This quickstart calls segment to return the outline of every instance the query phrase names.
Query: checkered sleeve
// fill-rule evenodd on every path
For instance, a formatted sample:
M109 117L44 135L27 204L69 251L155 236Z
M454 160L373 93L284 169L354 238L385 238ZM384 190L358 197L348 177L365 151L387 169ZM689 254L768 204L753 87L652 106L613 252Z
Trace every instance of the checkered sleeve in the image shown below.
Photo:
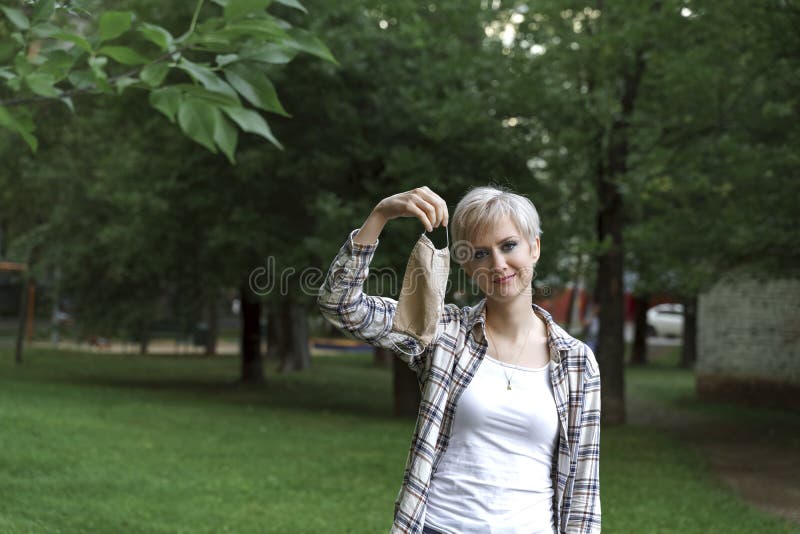
M415 371L421 368L425 352L417 339L391 330L397 306L397 300L387 297L371 296L364 293L363 286L369 274L369 265L379 244L361 244L353 241L358 229L353 230L335 258L319 291L317 302L322 315L333 325L348 336L361 340L373 345L394 351Z
M583 387L583 407L580 420L581 435L577 450L577 460L575 478L568 522L565 531L569 533L591 534L601 532L601 514L599 472L600 448L600 411L601 393L599 368L591 350L587 346L586 351Z

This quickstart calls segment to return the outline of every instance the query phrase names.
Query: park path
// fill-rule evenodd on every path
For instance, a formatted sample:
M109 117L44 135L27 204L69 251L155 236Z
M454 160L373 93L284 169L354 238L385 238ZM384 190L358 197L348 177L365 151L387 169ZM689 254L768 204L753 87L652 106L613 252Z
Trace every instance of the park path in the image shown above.
M727 418L655 401L635 397L629 399L627 408L628 424L646 426L668 432L698 450L716 475L729 487L751 505L764 511L800 524L800 449L797 445L800 440L800 426L794 416L783 419L770 418L755 423L750 420L745 424L736 424Z

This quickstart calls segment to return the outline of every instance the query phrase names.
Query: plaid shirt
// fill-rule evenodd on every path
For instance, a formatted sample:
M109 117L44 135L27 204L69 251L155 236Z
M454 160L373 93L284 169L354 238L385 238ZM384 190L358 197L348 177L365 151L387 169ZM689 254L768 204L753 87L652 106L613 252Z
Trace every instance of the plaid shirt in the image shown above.
M322 313L332 324L353 337L390 350L396 345L417 356L398 354L417 374L423 392L401 488L396 501L392 533L420 534L424 525L430 480L447 447L458 400L474 375L487 350L485 331L485 299L472 308L447 304L439 320L434 341L424 350L414 338L391 330L398 301L388 298L365 295L362 288L378 243L366 246L352 241L358 230L354 230L334 260L320 291L318 302ZM542 307L532 305L535 313L546 322L552 367L551 380L560 423L559 440L552 468L554 520L559 533L591 533L600 531L601 517L599 490L600 380L598 365L592 352L586 345L567 334Z

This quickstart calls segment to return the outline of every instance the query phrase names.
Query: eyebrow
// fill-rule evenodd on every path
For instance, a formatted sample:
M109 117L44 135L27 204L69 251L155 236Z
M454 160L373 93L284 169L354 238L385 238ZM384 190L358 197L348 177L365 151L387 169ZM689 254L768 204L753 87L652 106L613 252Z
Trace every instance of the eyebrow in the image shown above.
M514 239L518 239L520 238L516 235L513 235L506 237L498 241L497 244L501 244L504 243L509 240ZM479 249L486 248L485 246L475 246L475 249Z

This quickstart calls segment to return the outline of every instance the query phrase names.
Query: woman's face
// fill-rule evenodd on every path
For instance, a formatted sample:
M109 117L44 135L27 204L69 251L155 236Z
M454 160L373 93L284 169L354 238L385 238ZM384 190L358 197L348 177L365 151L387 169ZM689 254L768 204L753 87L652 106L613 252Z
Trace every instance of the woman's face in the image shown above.
M510 217L506 216L488 229L484 234L478 236L473 243L472 259L463 264L465 271L477 284L487 298L497 300L508 300L530 291L534 267L540 253L540 242L538 236L533 247L527 241Z

